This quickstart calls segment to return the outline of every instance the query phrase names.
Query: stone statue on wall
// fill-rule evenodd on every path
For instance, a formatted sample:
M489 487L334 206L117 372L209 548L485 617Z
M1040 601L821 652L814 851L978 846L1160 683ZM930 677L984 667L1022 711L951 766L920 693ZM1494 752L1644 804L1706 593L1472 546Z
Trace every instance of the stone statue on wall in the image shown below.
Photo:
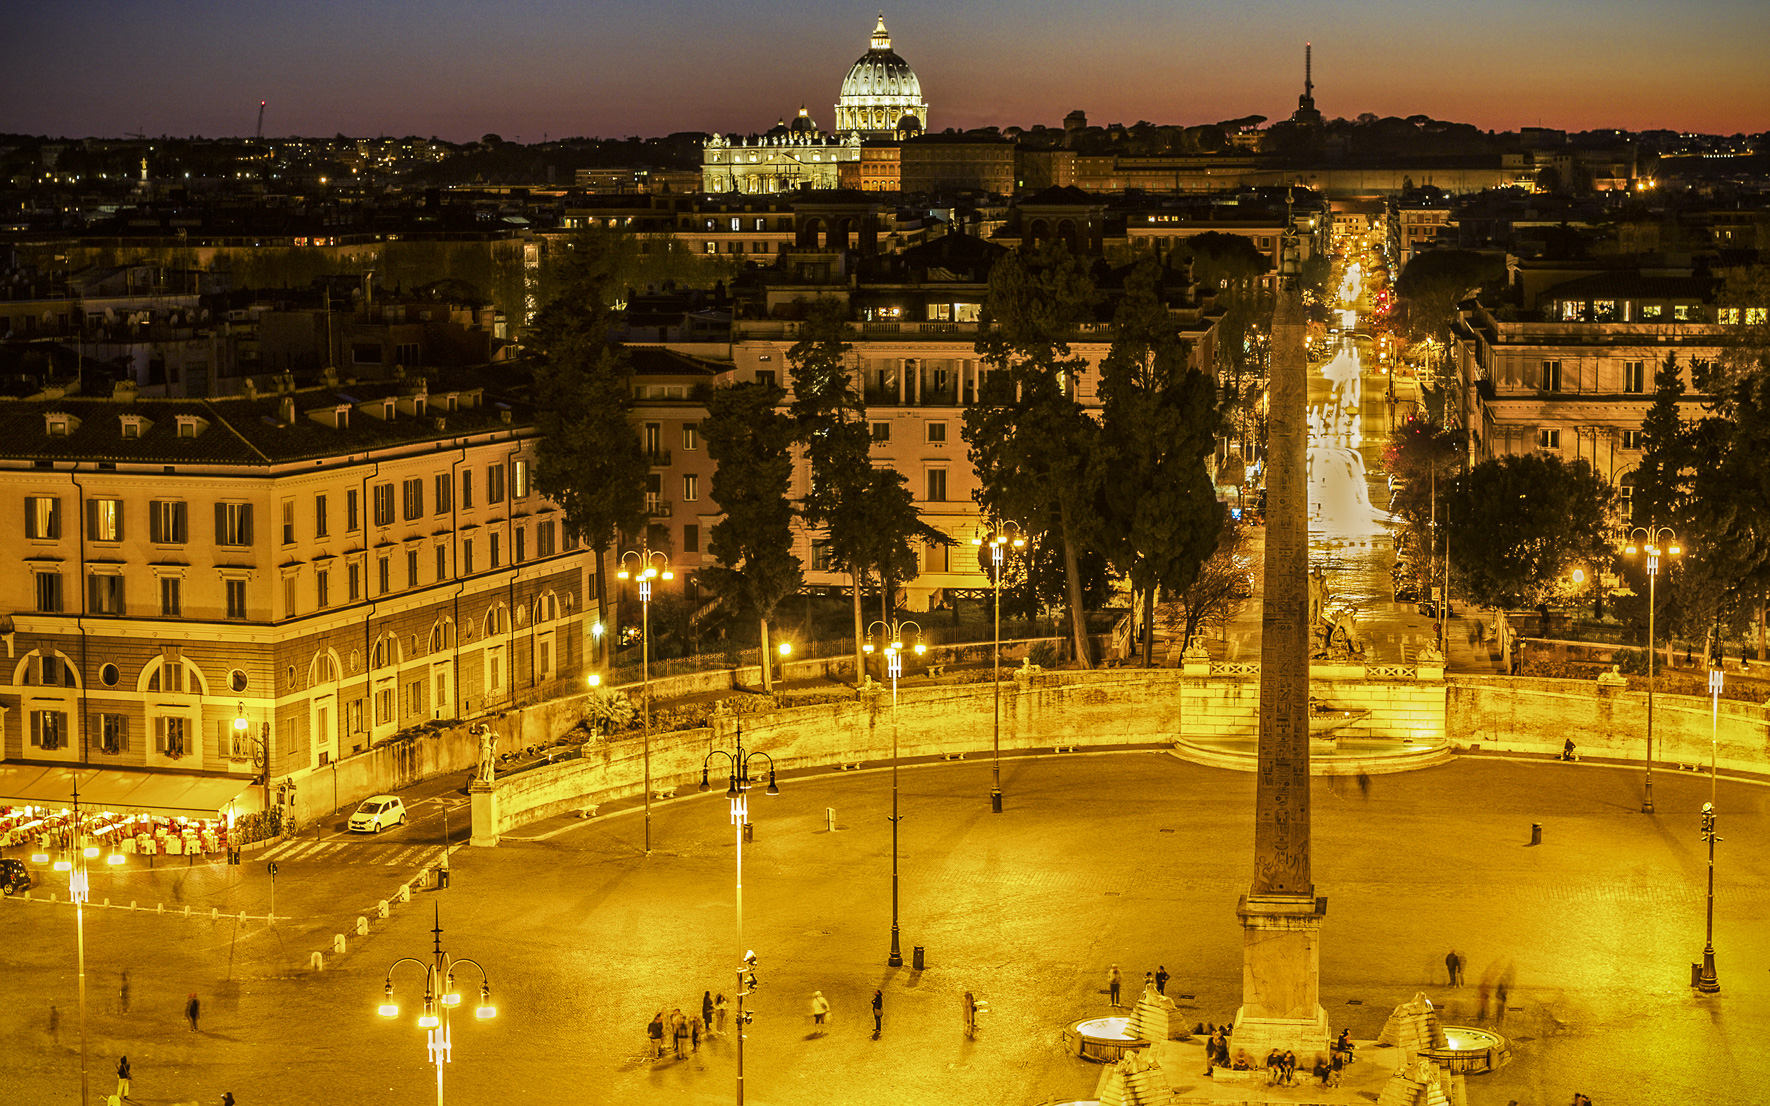
M495 781L496 751L497 735L493 727L482 723L478 725L476 731L479 738L480 750L477 779L488 784Z

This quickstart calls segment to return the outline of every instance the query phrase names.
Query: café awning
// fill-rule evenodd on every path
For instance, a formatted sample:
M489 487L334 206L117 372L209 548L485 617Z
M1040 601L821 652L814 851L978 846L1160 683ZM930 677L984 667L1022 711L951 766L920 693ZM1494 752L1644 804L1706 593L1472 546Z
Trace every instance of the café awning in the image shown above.
M0 765L0 805L28 805L60 808L72 805L76 783L82 808L177 817L215 818L224 813L229 804L253 784L248 778L32 765Z

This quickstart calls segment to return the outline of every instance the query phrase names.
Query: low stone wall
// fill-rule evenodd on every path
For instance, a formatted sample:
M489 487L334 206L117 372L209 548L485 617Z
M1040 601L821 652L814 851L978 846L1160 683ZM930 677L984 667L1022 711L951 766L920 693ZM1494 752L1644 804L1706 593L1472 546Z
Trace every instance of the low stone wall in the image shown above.
M1446 730L1459 749L1477 745L1486 750L1560 753L1564 741L1571 737L1582 754L1644 761L1646 750L1647 694L1639 691L1602 689L1595 681L1534 678L1458 676L1451 679ZM1655 763L1709 763L1711 739L1711 710L1708 698L1656 694L1654 716ZM1741 771L1764 772L1770 764L1770 733L1765 706L1723 699L1720 703L1716 749L1718 766Z
M1177 669L1020 672L1001 686L1001 747L1011 751L1071 746L1079 749L1168 742L1203 732L1249 736L1255 732L1259 685L1253 679L1187 677ZM890 687L875 687L852 699L741 717L745 750L768 753L778 769L889 761L892 751L893 717ZM544 817L641 793L643 742L636 736L586 746L583 758L501 779L495 785L496 835ZM955 682L900 688L895 721L900 758L963 753L972 758L989 757L994 726L994 687L989 683ZM1332 705L1370 709L1369 735L1437 741L1443 729L1444 686L1434 682L1345 680L1321 688ZM698 785L704 759L713 748L730 749L740 718L721 714L710 728L655 734L650 741L653 789L686 789ZM476 839L490 836L476 823Z

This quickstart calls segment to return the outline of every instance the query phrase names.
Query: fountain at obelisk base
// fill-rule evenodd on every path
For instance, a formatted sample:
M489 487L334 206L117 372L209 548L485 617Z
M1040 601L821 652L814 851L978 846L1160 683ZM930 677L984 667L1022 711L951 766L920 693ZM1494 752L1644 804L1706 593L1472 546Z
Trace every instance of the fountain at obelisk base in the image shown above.
M1254 868L1253 880L1237 911L1244 933L1244 996L1234 1024L1234 1047L1258 1058L1274 1047L1308 1059L1328 1048L1330 1030L1319 997L1319 938L1327 900L1315 896L1310 867L1308 516L1305 319L1298 282L1299 257L1294 232L1286 237L1282 282L1272 324L1265 553Z

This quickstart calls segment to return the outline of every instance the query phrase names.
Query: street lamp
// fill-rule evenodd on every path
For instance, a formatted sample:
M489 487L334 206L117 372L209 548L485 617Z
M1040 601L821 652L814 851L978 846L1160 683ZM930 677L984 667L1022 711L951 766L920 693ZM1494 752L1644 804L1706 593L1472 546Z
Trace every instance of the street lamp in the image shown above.
M1714 844L1721 839L1715 833L1715 819L1718 730L1718 702L1723 683L1723 671L1718 668L1710 670L1708 684L1711 696L1711 800L1703 806L1701 836L1708 846L1708 867L1705 944L1701 965L1695 983L1697 990L1703 993L1718 993L1720 989L1715 965L1713 939L1714 883Z
M423 1007L416 1024L427 1030L428 1055L436 1067L436 1099L438 1106L442 1106L444 1065L451 1061L450 1013L462 1002L453 977L454 970L461 965L471 965L481 976L480 998L475 1010L476 1019L488 1020L496 1016L496 1009L491 1000L488 977L483 967L474 960L450 957L441 945L440 906L433 929L434 948L430 964L412 957L402 957L390 965L386 976L383 1001L378 1007L379 1016L392 1019L399 1015L399 1007L394 998L393 972L402 964L410 963L425 971L425 987Z
M53 869L69 875L69 897L75 908L76 928L78 1012L80 1024L80 1074L82 1106L89 1102L89 1086L86 995L84 957L83 907L89 896L89 883L86 860L99 854L98 845L85 845L83 825L76 783L73 795L73 827L66 839L61 856L54 861ZM40 852L32 855L33 862L43 864L49 861L49 854ZM122 862L122 856L114 852L108 860L114 865Z
M882 643L892 687L892 815L892 911L891 944L887 966L901 967L903 962L900 947L899 910L899 881L898 828L900 820L899 809L899 769L897 716L898 680L902 672L903 632L906 627L914 629L917 639L913 652L920 655L926 652L919 624L908 620L893 622L875 621L867 629L864 651L870 654L876 649L873 640L875 627L880 630L884 639Z
M742 883L742 865L744 832L747 821L747 795L752 783L748 765L754 758L762 758L768 763L768 781L764 794L779 795L772 758L764 752L744 753L739 720L735 753L715 748L703 761L703 776L698 788L702 793L709 790L709 765L714 756L725 756L730 770L727 796L730 806L730 819L734 827L736 851L735 911L737 947L740 951L737 973L736 1001L737 1063L736 1102L741 1106L744 1101L743 1043L745 1039L745 1028L752 1016L745 1011L745 999L755 987L755 955L744 945Z
M642 689L643 711L644 843L645 853L649 855L651 848L651 779L649 767L649 745L651 714L651 700L649 688L649 608L653 579L672 580L673 576L666 553L650 550L648 544L640 551L627 551L620 555L618 579L637 579L642 606ZM634 559L635 567L630 570L627 566L629 557Z
M994 639L992 659L992 676L994 687L994 714L992 747L993 767L991 798L992 813L1000 814L1003 809L1000 766L1000 656L1001 584L1006 545L1018 550L1024 548L1026 541L1023 531L1014 523L1009 522L988 535L980 534L972 539L974 545L980 547L987 543L990 551L994 597Z
M1652 784L1654 703L1656 684L1654 637L1657 575L1661 555L1680 556L1683 551L1672 527L1633 527L1628 533L1625 554L1631 557L1644 552L1649 584L1649 621L1647 647L1649 673L1648 706L1646 734L1647 750L1643 813L1654 813ZM1637 535L1643 539L1637 542Z

